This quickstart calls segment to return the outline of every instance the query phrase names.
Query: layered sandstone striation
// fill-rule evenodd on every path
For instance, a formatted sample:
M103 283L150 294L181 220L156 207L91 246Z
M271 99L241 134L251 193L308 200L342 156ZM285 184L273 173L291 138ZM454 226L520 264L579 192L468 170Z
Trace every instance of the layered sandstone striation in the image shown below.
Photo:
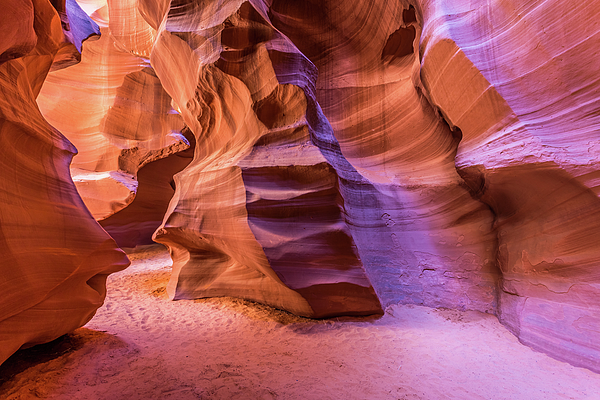
M111 2L112 13L124 18L109 18L107 3L80 2L68 1L65 10L77 10L81 17L67 26L77 31L83 30L80 26L90 26L89 38L78 46L82 53L76 65L66 65L60 59L55 61L37 100L44 117L67 137L80 150L71 165L71 175L82 198L93 215L116 240L120 246L129 247L151 243L152 234L160 224L173 192L171 185L172 177L189 163L189 157L181 154L191 144L182 132L185 126L179 114L173 109L170 97L163 89L147 58L152 40L134 44L128 39L140 36L151 39L153 30L147 29L136 36L130 31L146 27L136 8L126 2ZM146 171L139 178L138 171L145 167ZM90 13L91 17L84 12L82 7Z
M409 2L375 2L353 1L343 5L333 2L301 2L274 1L270 9L276 24L318 68L317 99L330 123L343 155L370 186L350 177L346 183L348 214L363 262L384 304L401 301L443 307L477 310L494 313L496 306L496 269L494 259L494 238L491 233L492 215L487 207L471 197L456 170L454 160L458 138L435 112L419 89L421 17Z
M270 22L266 5L246 2L231 3L218 9L188 5L173 5L165 17L150 59L167 92L171 94L196 140L194 159L188 167L175 177L176 190L162 225L155 235L155 240L169 246L174 260L173 274L167 290L173 299L233 295L269 304L304 316L323 317L338 315L369 314L381 312L380 304L360 262L354 241L344 219L344 200L340 193L338 172L318 145L319 130L329 126L314 98L315 68L286 37L280 34ZM188 63L172 62L183 59Z
M432 103L441 110L449 124L462 130L463 138L458 148L456 164L475 198L488 205L494 214L493 231L497 237L497 262L502 274L499 289L499 317L524 343L576 364L600 370L600 278L598 267L600 261L598 180L599 176L598 130L600 126L599 91L600 76L595 66L600 62L600 8L593 3L578 4L564 13L555 13L565 4L560 1L508 1L498 5L479 2L446 4L442 2L423 2L424 32L422 74L423 84Z
M35 97L44 117L78 148L70 174L91 213L123 247L150 242L150 236L169 247L175 264L168 291L173 300L213 296L239 296L312 317L379 313L383 306L399 302L493 313L525 343L559 358L600 372L600 274L599 135L600 8L591 2L568 6L561 0L506 1L502 2L425 0L372 1L196 0L55 0L52 23L61 23L51 49L30 53L41 46L38 29L31 30L33 7L25 0L10 0L15 18L7 18L6 31L23 30L21 35L4 35L0 40L1 61L7 66L6 81L32 88L30 93L16 91L35 117L20 123L19 129L35 123L50 129L35 106ZM69 156L62 154L62 167L45 170L43 159L39 174L64 183L75 197L67 168ZM56 229L94 227L80 202L76 204L86 223L69 220ZM3 235L8 222L9 200L3 200ZM73 150L56 132L53 145ZM13 191L16 177L2 176ZM18 113L5 101L2 112ZM23 218L23 212L12 211L11 218ZM13 64L29 71L23 76Z
M92 37L84 43L81 62L67 68L55 69L49 73L38 99L39 106L45 118L65 135L79 150L71 167L72 177L87 206L97 220L103 220L124 208L133 201L138 188L137 173L140 168L149 163L186 149L190 144L180 132L184 126L179 115L171 106L171 98L163 90L159 80L147 62L121 49L107 28L100 28L101 35Z
M55 55L62 49L73 45L63 34L59 16L48 0L22 1L11 1L3 3L0 45L0 145L3 154L0 160L0 290L2 297L0 304L0 363L21 347L50 341L81 326L90 320L104 299L106 276L127 266L128 260L102 228L96 223L82 202L70 177L69 164L76 149L43 118L36 104L36 98Z

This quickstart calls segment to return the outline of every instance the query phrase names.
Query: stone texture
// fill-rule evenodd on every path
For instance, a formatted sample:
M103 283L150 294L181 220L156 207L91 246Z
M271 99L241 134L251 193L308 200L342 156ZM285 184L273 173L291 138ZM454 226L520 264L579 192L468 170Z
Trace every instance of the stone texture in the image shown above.
M128 260L102 228L94 221L81 200L69 175L69 164L75 151L72 145L42 117L35 100L54 57L64 40L58 14L47 0L11 1L2 4L9 12L7 16L11 22L22 21L18 35L10 36L14 27L9 23L8 35L0 34L3 50L0 67L0 146L2 153L0 160L0 290L2 297L0 304L0 363L22 346L28 346L53 340L88 322L104 301L106 276L127 266ZM11 13L26 10L27 18Z
M137 172L143 165L183 150L190 145L180 133L184 126L179 115L171 108L171 99L163 90L160 82L147 62L123 50L107 28L101 28L102 35L92 37L84 43L81 62L67 68L57 69L49 73L38 99L38 104L45 118L65 135L80 150L71 167L72 177L85 203L97 220L102 220L121 210L132 202L138 190Z
M358 257L356 246L344 219L344 204L338 188L339 180L336 170L316 144L320 128L328 125L314 99L314 79L317 73L287 38L277 32L269 21L265 6L242 2L224 7L209 15L210 8L192 7L184 13L175 5L167 15L152 51L151 62L166 90L178 105L184 119L196 138L195 156L191 164L175 178L176 192L162 224L154 239L169 246L174 260L174 272L167 290L173 299L233 295L269 304L301 315L315 317L380 313L380 305ZM203 41L198 38L213 36L215 40Z
M174 299L235 295L312 317L382 312L379 304L408 303L494 313L522 342L556 357L600 372L599 235L599 113L600 9L593 1L573 4L558 0L497 1L402 0L394 1L172 0L54 0L65 34L56 36L52 54L28 63L28 79L44 117L79 148L70 173L89 210L123 247L149 242L150 234L170 248L175 268L167 292ZM34 8L26 0L11 0L5 30L23 32L0 37L1 63L10 66L41 43L31 28ZM71 184L65 168L40 173ZM16 113L7 100L2 112ZM34 94L22 100L33 108Z
M352 177L348 176L346 201L353 230L365 266L384 305L400 301L436 306L494 312L496 305L495 289L497 273L494 261L494 238L491 234L492 215L487 207L472 198L456 171L454 160L458 139L419 91L419 43L421 25L415 9L406 2L375 2L353 1L343 5L333 2L296 2L274 1L270 9L276 24L318 68L317 98L332 127L344 157L371 186L361 185Z
M136 178L138 185L133 201L124 208L112 215L99 221L100 225L113 237L119 246L131 248L140 245L153 244L152 235L161 224L164 216L174 192L174 183L173 176L185 168L192 161L194 150L194 138L192 134L184 131L184 137L192 144L188 149L174 153L162 158L144 165L137 171Z
M496 4L448 4L423 1L424 29L422 78L424 86L433 104L440 108L451 125L459 127L463 134L456 158L457 167L476 198L488 205L494 214L493 232L497 235L497 260L501 273L498 314L501 321L525 343L561 359L600 371L600 307L598 266L600 261L598 180L599 75L595 66L600 60L600 8L592 3L581 3L567 8L562 1L507 1ZM557 14L558 8L569 11Z

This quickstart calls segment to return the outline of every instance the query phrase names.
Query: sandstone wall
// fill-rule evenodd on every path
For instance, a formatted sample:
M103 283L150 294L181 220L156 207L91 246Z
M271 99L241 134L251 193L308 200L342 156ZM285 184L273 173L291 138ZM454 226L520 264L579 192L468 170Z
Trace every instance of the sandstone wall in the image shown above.
M0 244L0 363L21 347L50 341L81 326L91 319L98 307L102 305L106 293L105 284L107 275L126 267L129 263L126 256L92 217L81 200L70 177L69 164L76 150L64 137L43 118L36 104L36 98L56 53L68 45L62 31L58 14L47 0L13 0L3 3L1 27L14 35L0 35L0 147L2 154L0 160Z
M87 227L106 239L77 197L67 167L73 147L46 123L46 119L79 149L69 172L90 213L125 247L155 240L168 246L175 262L168 292L172 299L233 295L269 304L301 315L319 317L381 313L381 307L398 302L494 313L525 344L572 363L600 371L599 236L599 113L600 7L594 2L568 4L561 0L501 1L400 0L396 1L170 0L70 0L53 2L58 14L41 0L34 4L49 10L42 19L27 0L11 0L13 17L5 31L29 33L0 38L7 97L1 106L11 133L9 157L19 155L17 130L33 130L49 144L34 161L11 160L8 171L37 170L27 175L37 186L10 173L2 176L8 194L2 202L2 234L12 225L17 248L26 249L31 238L18 233L19 218L35 218L61 232ZM68 190L76 217L66 218L59 212L24 215L24 203L11 207L13 193L46 193L56 180ZM52 46L45 45L32 23L43 20L51 29ZM66 194L58 200L36 196L35 201L62 207ZM26 256L6 250L16 263ZM13 93L18 93L20 107L14 107ZM101 239L89 239L84 246L92 246ZM64 248L80 249L67 240Z
M498 295L500 320L525 343L559 358L600 371L599 335L600 329L599 277L600 245L598 237L600 227L598 190L599 79L597 65L600 60L600 6L594 2L567 5L560 1L507 1L491 4L484 2L445 2L423 1L422 8L425 25L422 46L422 83L432 103L439 108L450 125L460 128L463 135L456 158L456 165L475 198L488 205L494 214L493 232L497 237L497 262L502 274Z

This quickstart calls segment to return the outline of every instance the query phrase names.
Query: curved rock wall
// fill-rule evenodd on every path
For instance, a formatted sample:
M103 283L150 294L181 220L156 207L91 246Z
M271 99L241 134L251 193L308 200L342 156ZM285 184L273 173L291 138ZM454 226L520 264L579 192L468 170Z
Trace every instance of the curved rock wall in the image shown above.
M50 341L85 324L104 300L106 276L127 266L128 260L102 228L96 223L82 202L69 175L69 164L75 151L74 147L43 118L36 104L36 97L55 55L65 43L58 14L47 0L24 1L11 1L3 4L2 17L13 23L20 21L19 35L1 35L0 44L2 51L0 69L0 146L2 153L0 160L0 290L2 297L0 304L0 363L21 347Z
M101 35L92 37L84 42L81 62L67 68L56 68L48 74L37 101L44 117L59 130L79 149L79 153L74 159L71 168L72 177L87 206L97 220L103 220L124 208L132 202L138 189L137 172L143 165L185 149L190 144L180 133L184 126L179 115L171 108L171 98L165 92L148 62L122 49L108 28L100 28Z
M82 198L93 215L116 240L120 246L129 247L152 243L152 234L160 224L173 192L170 184L174 173L178 172L189 163L189 157L177 155L189 147L190 143L182 132L185 126L179 114L173 109L170 97L163 89L147 58L154 33L142 18L133 3L111 2L112 11L109 15L107 2L97 4L68 0L63 8L67 17L76 13L78 18L62 25L80 33L87 26L88 39L76 47L83 51L74 64L65 64L62 58L56 59L37 100L44 117L67 137L79 150L71 166L71 175ZM146 171L139 178L138 171L145 167ZM129 39L143 37L141 43ZM82 6L90 13L92 18L83 11Z
M315 124L327 125L325 118L310 121L316 112L313 86L316 72L289 40L274 29L269 20L264 5L241 2L233 5L229 15L225 6L214 14L209 14L210 7L192 7L184 12L174 4L166 17L152 52L151 61L167 91L178 105L184 119L197 138L194 161L176 177L176 191L162 226L154 239L169 246L174 260L174 272L167 290L172 298L187 298L233 295L267 303L305 316L320 317L349 314L369 314L381 312L379 302L360 263L354 242L343 216L344 209L336 170L315 143ZM175 64L174 59L188 62ZM191 87L182 83L196 83Z
M342 5L335 2L296 2L274 1L270 9L276 24L318 68L317 98L332 127L344 156L360 174L373 185L374 190L360 185L348 198L353 230L365 266L384 304L400 301L434 306L496 312L496 270L494 259L494 238L490 233L492 216L488 208L472 198L455 169L454 158L458 140L418 90L419 68L418 44L421 31L421 19L409 2L355 1Z
M573 5L560 0L500 1L400 0L396 1L170 0L55 0L65 34L56 37L52 55L28 64L28 82L44 116L80 149L70 172L88 207L122 246L144 243L155 228L154 239L169 246L175 264L167 292L175 299L230 295L247 298L313 317L381 312L381 304L412 303L493 313L525 343L561 359L600 371L599 243L599 88L600 8L591 1ZM0 37L1 61L12 68L5 76L19 75L12 63L36 46L36 33L13 24L32 24L31 8L26 0L11 0L18 18L11 18L7 30L23 29L27 34ZM72 186L64 166L45 173Z
M439 107L450 124L461 129L463 134L456 158L456 164L474 196L490 207L494 214L494 231L498 239L497 261L502 273L499 295L499 317L523 342L564 360L600 370L600 277L598 267L600 260L598 178L599 161L598 132L600 125L599 90L600 76L596 67L600 61L600 7L592 2L566 6L562 1L491 2L423 2L425 33L421 49L423 85L433 104Z

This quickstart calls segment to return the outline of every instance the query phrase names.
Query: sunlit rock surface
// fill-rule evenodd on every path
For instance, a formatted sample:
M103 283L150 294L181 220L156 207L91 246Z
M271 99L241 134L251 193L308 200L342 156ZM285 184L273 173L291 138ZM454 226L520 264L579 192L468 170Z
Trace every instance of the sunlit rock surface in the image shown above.
M51 57L30 63L39 69L28 75L43 116L78 148L70 173L90 212L123 247L150 242L151 235L170 249L175 263L168 291L172 299L233 295L265 303L302 315L317 317L381 312L380 304L409 303L493 313L525 343L559 358L600 372L600 243L599 193L600 117L600 8L592 2L568 4L561 0L500 2L432 0L367 1L201 0L55 0L64 35L58 31ZM1 61L8 65L37 45L29 1L12 0L5 26L11 34L0 37ZM64 169L47 173L72 185Z
M343 154L350 163L372 186L361 185L349 176L346 200L351 224L365 266L383 302L387 304L399 301L446 307L495 312L496 269L494 261L494 238L491 234L492 215L487 206L472 198L455 169L454 157L458 140L418 90L420 69L418 51L421 28L415 8L404 2L375 2L353 1L342 5L334 3L274 1L271 10L275 23L318 68L317 98L332 127Z
M190 144L180 133L184 126L179 115L171 108L171 98L166 94L148 62L121 49L107 28L101 28L101 36L93 36L84 42L81 62L67 68L56 69L49 73L38 99L39 106L45 118L65 135L80 150L71 167L72 177L85 203L97 220L102 220L121 210L132 202L138 189L137 172L143 165L185 149Z
M421 50L423 56L422 75L425 91L434 105L440 108L450 124L461 129L463 136L456 158L457 167L474 196L490 207L494 214L494 232L497 237L497 263L503 275L500 284L498 314L502 322L525 343L562 359L600 371L600 203L598 187L599 180L600 77L597 66L600 61L600 7L593 3L579 3L568 7L562 1L507 1L500 3L423 1L424 32Z
M266 303L304 316L323 317L338 315L371 314L381 312L380 304L360 262L355 244L344 218L344 200L340 193L338 172L318 144L318 137L329 125L314 100L314 80L317 72L288 39L275 30L269 20L266 7L245 2L232 3L217 10L198 6L181 13L184 6L173 6L166 16L151 55L151 62L165 88L181 111L184 120L196 137L196 148L193 162L175 178L176 190L163 224L155 234L155 240L170 246L174 261L174 272L167 290L172 299L232 295Z
M81 18L68 26L74 28L80 25L92 27L89 38L77 48L84 49L77 65L67 66L60 60L55 61L38 98L38 104L45 118L65 135L79 149L71 168L72 178L86 205L93 215L115 239L120 246L129 247L151 243L152 234L160 224L173 192L171 186L172 176L189 164L189 157L175 156L189 147L190 143L181 133L184 127L181 117L172 107L170 96L164 91L147 58L138 57L148 53L149 49L133 52L127 39L135 36L124 29L138 29L143 25L131 16L121 19L122 24L109 23L107 15L101 18L94 8L89 17L82 9L90 10L95 4L69 1L65 10L77 10ZM133 12L138 9L122 2L113 2L116 10ZM146 170L140 180L137 172L146 165Z
M78 195L69 173L69 163L76 150L60 133L45 121L36 105L36 98L55 55L66 42L59 17L48 0L22 1L8 1L3 3L0 43L0 146L2 153L0 160L0 291L0 363L21 347L50 341L83 325L90 320L104 299L106 276L127 266L128 260L102 228L95 222Z

